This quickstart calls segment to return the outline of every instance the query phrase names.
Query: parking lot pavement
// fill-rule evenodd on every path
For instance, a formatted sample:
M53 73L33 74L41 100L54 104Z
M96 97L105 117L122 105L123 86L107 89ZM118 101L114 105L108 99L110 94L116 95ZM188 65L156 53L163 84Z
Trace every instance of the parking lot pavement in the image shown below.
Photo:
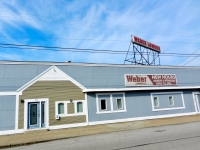
M199 149L200 145L200 122L192 122L194 123L189 123L176 125L160 126L148 128L144 128L135 130L129 130L117 132L108 133L84 136L74 138L52 141L48 142L29 145L11 148L7 150L33 150L37 149L48 150L54 150L54 149L58 150L67 149L72 150L70 149L81 150L94 150L92 149L99 150L125 150L129 149L140 150L147 150L145 149L152 150L182 150L195 149Z
M6 135L0 136L0 148L10 147L15 146L31 144L50 141L54 140L65 139L89 135L108 133L121 131L132 130L151 127L161 126L177 124L180 124L192 122L199 122L200 120L200 115L191 115L193 116L188 116L169 118L159 119L136 121L125 122L117 123L100 125L90 126L81 127L64 129L50 130L51 131L46 130L28 131L24 133L11 135Z

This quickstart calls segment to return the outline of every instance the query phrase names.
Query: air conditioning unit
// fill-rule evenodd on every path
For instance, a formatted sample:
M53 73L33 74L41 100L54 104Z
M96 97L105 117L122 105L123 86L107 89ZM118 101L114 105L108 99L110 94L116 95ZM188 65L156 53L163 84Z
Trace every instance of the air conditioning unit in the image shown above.
M56 115L56 120L59 120L60 118L60 116L58 115Z

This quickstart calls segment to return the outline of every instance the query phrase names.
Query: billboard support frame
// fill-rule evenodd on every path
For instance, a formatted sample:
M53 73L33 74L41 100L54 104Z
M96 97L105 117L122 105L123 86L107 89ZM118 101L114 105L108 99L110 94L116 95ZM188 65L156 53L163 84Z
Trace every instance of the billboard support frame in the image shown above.
M159 55L160 51L153 50L147 47L140 44L136 43L132 41L133 37L134 36L131 36L131 40L128 51L127 52L124 62L124 64L128 64L129 62L129 64L138 65L160 65L160 59ZM132 50L130 50L130 47L132 47Z

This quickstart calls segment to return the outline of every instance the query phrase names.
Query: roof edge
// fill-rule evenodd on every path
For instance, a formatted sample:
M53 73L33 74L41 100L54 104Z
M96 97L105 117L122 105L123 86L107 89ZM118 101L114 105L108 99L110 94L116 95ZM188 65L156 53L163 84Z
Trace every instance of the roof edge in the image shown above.
M174 87L170 86L170 87L168 86L166 87L141 87L143 88L139 87L141 88L136 87L132 88L109 88L105 89L107 88L101 89L84 89L83 92L115 92L115 91L117 92L122 91L120 92L125 91L133 91L148 90L166 90L181 89L196 89L200 88L200 86L184 86L180 87L176 86Z
M25 64L32 65L46 65L57 66L55 65L60 66L64 65L67 66L97 66L102 67L100 66L104 67L109 66L115 67L134 68L148 68L146 67L151 68L185 68L196 69L200 69L200 66L155 66L143 65L139 65L123 64L112 64L90 63L83 63L79 62L75 63L69 62L71 63L67 62L51 62L43 61L45 62L39 61L0 61L0 64L13 64L20 65L24 64L27 65Z

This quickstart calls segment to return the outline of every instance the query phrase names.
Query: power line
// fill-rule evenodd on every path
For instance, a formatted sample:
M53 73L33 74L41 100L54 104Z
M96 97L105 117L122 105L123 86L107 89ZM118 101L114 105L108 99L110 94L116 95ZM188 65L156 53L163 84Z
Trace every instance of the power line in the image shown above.
M178 65L183 62L191 56L192 56L192 54L193 54L200 50L200 49L198 49L190 55L177 64ZM195 56L198 57L200 55ZM183 67L185 65L184 63ZM187 63L186 62L186 64L187 64Z
M44 46L27 45L12 44L8 44L0 43L0 45L5 46L2 48L14 48L18 47L16 48L31 49L36 49L40 48L41 49L42 47L42 50L46 50L59 51L67 51L71 50L84 51L89 51L104 52L108 52L119 53L123 53L128 51L121 51L109 50L105 50L89 49L73 48L56 47ZM8 46L15 46L13 47L6 47Z
M115 51L99 50L95 50L87 49L89 50L85 49L86 50L75 48L69 48L61 50L62 49L57 49L45 48L41 48L25 47L10 47L0 46L2 48L10 48L25 49L23 50L29 49L34 50L49 51L56 51L54 52L58 51L57 52L61 51L64 52L69 52L67 51L72 52L81 52L96 53L103 53L118 54L125 54L125 52L121 51Z
M200 54L198 54L198 55L183 65L184 66L189 63L195 59L200 56ZM199 50L199 49L198 48L198 50Z
M104 50L90 49L74 48L55 47L45 46L26 45L12 44L8 44L0 43L0 47L3 48L10 48L25 49L23 50L30 49L35 50L52 51L64 51L77 52L81 52L96 53L100 53L117 54L125 54L130 53L128 54L133 54L133 52L124 51L120 50ZM191 54L175 53L161 53L160 56L168 56L185 57L189 57L187 56L194 57L198 57L200 54Z
M4 48L17 48L30 49L34 49L43 48L39 50L45 50L60 51L67 51L71 50L84 51L82 52L89 51L102 52L106 52L121 53L127 53L127 51L111 50L105 50L89 49L73 48L56 47L44 46L27 45L12 44L8 44L0 43L0 45L7 46L5 47L1 47ZM184 55L186 56L191 55L196 56L200 54L191 54L175 53L164 53L162 54L161 52L161 55ZM13 47L6 47L8 46L15 46ZM133 52L128 52L131 53Z

